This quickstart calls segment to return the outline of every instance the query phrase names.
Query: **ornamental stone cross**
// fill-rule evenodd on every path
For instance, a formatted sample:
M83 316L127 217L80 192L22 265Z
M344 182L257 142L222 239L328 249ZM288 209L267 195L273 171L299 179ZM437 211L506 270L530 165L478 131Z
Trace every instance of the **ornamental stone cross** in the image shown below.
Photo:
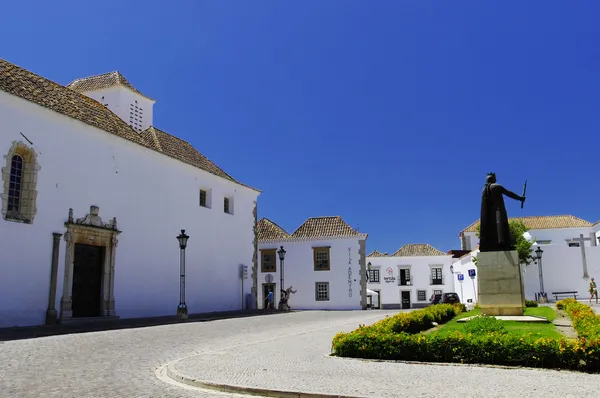
M581 250L583 270L583 278L589 278L587 264L585 245L585 241L590 241L591 246L596 246L596 238L594 233L590 233L590 237L584 238L584 234L582 234L577 238L565 239L569 243L578 243Z

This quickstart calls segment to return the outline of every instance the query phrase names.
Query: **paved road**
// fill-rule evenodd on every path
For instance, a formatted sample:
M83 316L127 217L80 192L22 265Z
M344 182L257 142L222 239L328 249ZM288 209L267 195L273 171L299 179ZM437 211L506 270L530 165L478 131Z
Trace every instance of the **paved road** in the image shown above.
M595 396L600 388L600 376L565 372L524 370L509 370L478 367L415 365L350 360L325 357L330 348L331 337L341 330L351 330L361 323L371 323L383 317L385 313L376 311L352 312L305 312L200 323L162 326L49 337L0 343L0 397L157 397L221 397L234 395L179 387L158 379L155 372L160 366L181 358L186 358L175 365L178 371L187 372L203 379L282 389L297 389L365 396L415 396L426 397L449 396L524 397L541 395L546 397Z

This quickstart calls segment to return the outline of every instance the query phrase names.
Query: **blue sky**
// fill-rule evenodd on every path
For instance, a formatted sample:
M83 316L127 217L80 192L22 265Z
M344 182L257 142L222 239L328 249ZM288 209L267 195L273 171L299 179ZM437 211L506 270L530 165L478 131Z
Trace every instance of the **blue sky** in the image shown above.
M524 180L528 179L528 199L523 210L509 199L509 216L571 214L595 222L599 216L600 90L600 2L596 1L384 1L350 0L310 1L133 1L111 0L97 2L41 1L8 2L2 6L0 57L64 85L76 78L119 69L139 90L156 99L154 125L189 142L239 180L263 190L258 211L291 232L310 216L341 215L348 223L369 234L368 249L392 252L405 243L429 243L443 251L459 248L458 232L478 218L481 191L487 171L495 171L503 185L520 194Z

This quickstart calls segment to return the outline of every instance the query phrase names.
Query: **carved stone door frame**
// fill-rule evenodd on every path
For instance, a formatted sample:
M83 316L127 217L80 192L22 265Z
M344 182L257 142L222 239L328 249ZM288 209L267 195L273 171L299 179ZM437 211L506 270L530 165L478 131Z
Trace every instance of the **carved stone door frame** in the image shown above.
M104 224L98 215L99 211L98 206L90 206L90 212L83 217L75 220L73 216L73 209L69 209L69 217L65 225L67 231L64 235L66 246L63 291L60 309L60 318L64 320L72 319L72 297L75 245L80 244L99 246L104 247L104 257L101 299L102 305L101 316L116 316L115 308L114 289L115 258L118 241L117 236L122 232L117 229L116 217Z

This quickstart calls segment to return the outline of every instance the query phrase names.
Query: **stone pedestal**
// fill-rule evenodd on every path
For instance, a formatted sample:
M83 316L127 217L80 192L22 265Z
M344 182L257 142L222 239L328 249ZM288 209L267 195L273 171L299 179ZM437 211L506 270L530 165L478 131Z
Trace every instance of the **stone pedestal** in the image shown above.
M525 305L524 292L521 274L517 251L500 251L496 252L480 252L477 257L478 281L478 303L484 314L494 316L500 315L517 316L523 315Z

